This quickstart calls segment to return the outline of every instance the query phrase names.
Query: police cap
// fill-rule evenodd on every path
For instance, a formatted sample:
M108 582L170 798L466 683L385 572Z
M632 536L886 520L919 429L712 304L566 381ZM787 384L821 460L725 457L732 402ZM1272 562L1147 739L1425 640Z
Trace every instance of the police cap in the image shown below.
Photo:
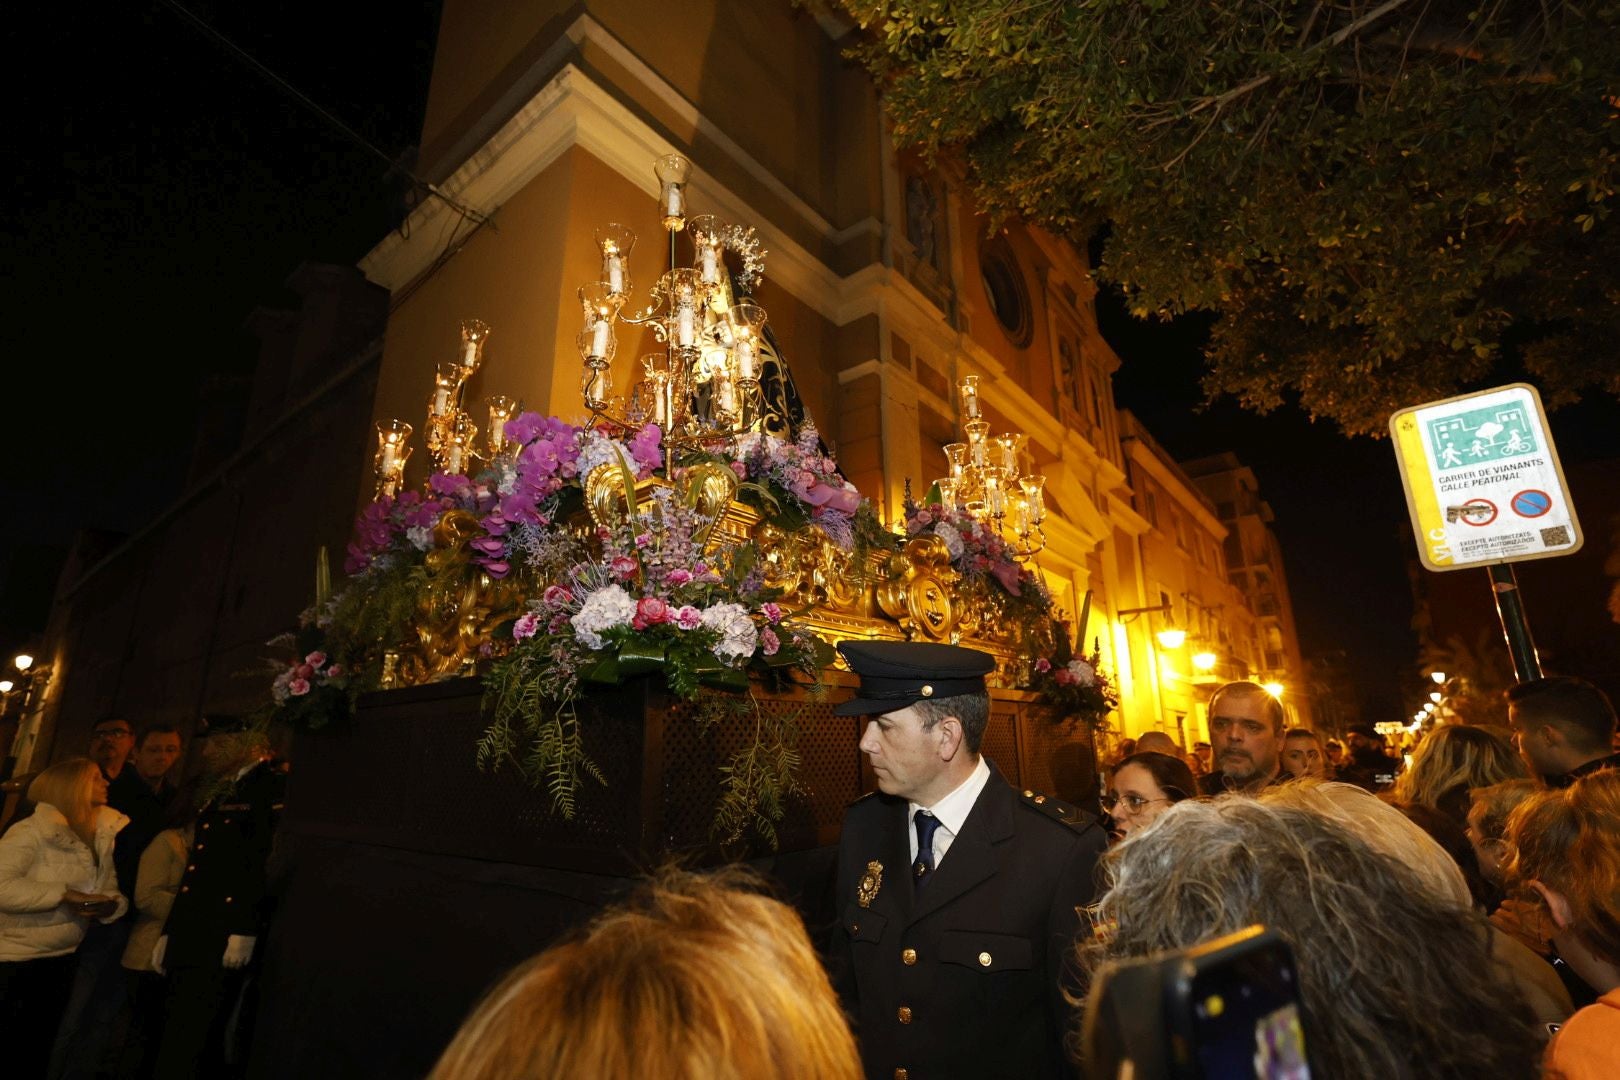
M835 707L835 715L844 716L886 713L900 710L918 702L986 692L985 676L996 668L994 657L976 650L947 644L876 641L848 641L837 646L851 670L861 678L856 697Z

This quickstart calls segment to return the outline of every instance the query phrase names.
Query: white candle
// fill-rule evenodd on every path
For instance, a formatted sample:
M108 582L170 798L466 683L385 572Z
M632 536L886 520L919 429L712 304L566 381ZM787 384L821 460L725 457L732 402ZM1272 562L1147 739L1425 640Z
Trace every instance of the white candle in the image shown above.
M618 293L623 291L623 269L621 257L616 254L612 254L607 257L607 273L610 292Z
M504 426L506 422L506 418L498 414L491 414L491 429L490 433L491 445L497 449L501 447L504 441Z
M666 215L672 217L684 217L683 194L678 184L670 183L665 185L664 196Z
M452 440L447 453L445 471L450 474L456 475L461 473L463 461L463 448L459 441Z
M384 443L381 449L381 459L380 470L385 481L391 478L396 471L397 461L397 453L393 443Z
M719 387L719 402L721 411L729 413L735 411L735 398L734 391L731 381L727 378L716 379Z
M702 280L707 284L714 284L718 282L719 278L717 266L717 255L714 247L709 244L701 244Z
M745 337L737 341L735 349L738 364L739 376L743 379L754 379L754 365L755 357L752 342Z
M668 408L666 398L666 388L664 380L659 380L654 383L654 420L662 429L667 423Z
M448 407L449 397L450 391L442 386L437 388L435 393L432 413L436 417L445 415Z
M678 309L677 334L677 342L682 347L691 347L694 342L695 333L694 328L694 311L689 299L683 299Z
M607 356L609 342L610 328L607 320L600 320L594 325L592 340L591 355L597 357L603 357Z
M475 340L466 340L464 344L463 366L470 368L476 367L478 360L478 342Z

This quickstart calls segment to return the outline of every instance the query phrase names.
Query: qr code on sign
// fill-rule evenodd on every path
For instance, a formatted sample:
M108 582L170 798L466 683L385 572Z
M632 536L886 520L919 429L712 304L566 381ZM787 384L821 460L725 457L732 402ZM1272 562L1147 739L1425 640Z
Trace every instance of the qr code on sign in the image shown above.
M1568 527L1563 525L1540 529L1540 535L1545 547L1566 546L1571 542Z

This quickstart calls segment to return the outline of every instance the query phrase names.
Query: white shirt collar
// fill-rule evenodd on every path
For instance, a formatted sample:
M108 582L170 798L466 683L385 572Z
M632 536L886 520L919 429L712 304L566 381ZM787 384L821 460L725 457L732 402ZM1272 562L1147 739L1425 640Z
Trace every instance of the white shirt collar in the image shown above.
M925 810L939 819L942 826L954 837L961 829L990 776L990 769L985 758L981 754L973 771L959 786L931 807L925 807L913 802L908 807L908 821L919 810Z

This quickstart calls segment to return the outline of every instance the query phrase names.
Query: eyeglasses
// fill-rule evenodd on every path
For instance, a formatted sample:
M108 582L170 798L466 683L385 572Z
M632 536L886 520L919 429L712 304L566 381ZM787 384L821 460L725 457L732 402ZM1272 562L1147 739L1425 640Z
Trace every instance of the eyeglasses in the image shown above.
M1123 803L1127 812L1131 815L1138 814L1144 806L1154 803L1165 802L1171 802L1168 798L1149 799L1133 794L1126 794L1106 793L1100 801L1104 809L1112 813L1118 804Z

